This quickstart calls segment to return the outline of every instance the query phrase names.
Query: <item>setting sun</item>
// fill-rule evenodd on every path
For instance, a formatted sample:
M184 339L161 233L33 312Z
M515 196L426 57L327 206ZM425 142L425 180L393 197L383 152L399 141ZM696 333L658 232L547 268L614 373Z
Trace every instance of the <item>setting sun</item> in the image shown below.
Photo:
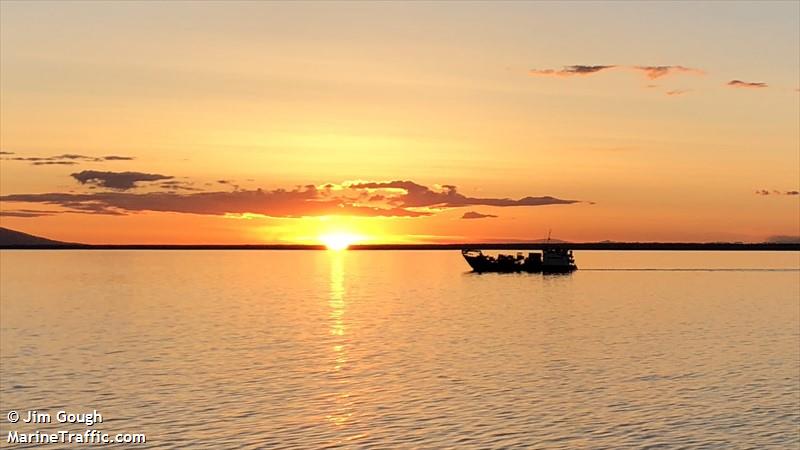
M359 241L363 240L363 237L352 233L336 232L338 233L331 233L319 236L319 239L328 249L338 251L347 249L350 245Z

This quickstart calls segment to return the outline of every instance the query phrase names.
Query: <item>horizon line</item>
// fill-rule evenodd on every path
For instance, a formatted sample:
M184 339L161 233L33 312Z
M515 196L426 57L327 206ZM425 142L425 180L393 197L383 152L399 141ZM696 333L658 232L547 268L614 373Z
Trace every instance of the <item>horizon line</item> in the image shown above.
M600 242L575 242L531 243L510 242L490 243L449 243L427 244L352 244L346 250L364 251L375 250L456 250L465 249L488 250L540 250L544 248L564 247L575 250L745 250L755 251L760 250L800 251L800 243L784 243L766 242L754 243L732 242L631 242L604 241ZM69 243L43 243L41 244L0 244L0 250L28 249L53 250L329 250L324 244L91 244Z

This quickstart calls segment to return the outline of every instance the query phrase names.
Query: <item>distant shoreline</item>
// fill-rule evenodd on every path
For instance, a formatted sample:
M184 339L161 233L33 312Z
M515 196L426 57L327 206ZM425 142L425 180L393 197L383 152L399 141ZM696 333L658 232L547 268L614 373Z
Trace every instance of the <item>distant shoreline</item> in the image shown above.
M800 251L800 243L633 243L601 243L488 243L458 244L375 244L351 245L349 250L447 250L452 251L466 248L485 250L540 250L545 247L558 247L576 250L662 251ZM0 245L0 250L327 250L324 245L278 244L204 245L162 245L142 244L106 245L68 244L46 244Z

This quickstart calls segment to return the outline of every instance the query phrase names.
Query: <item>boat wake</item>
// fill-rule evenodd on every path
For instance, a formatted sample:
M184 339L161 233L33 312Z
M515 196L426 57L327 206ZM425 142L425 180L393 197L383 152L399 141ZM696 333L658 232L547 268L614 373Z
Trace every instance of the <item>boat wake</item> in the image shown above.
M581 271L621 271L625 272L632 271L643 271L666 272L800 272L800 268L585 268Z

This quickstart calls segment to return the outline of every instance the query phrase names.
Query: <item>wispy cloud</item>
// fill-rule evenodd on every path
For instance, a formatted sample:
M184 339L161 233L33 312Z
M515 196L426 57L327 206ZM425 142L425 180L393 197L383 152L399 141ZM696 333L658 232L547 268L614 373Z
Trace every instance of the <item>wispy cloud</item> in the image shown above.
M649 79L653 80L664 77L682 73L687 74L702 75L706 73L703 70L695 68L678 65L646 66L637 65L631 66L605 65L572 65L565 66L561 69L533 69L529 70L529 74L533 76L544 76L567 77L579 75L591 75L606 70L618 68L628 68L642 73Z
M158 174L125 171L127 172L117 172L103 171L85 170L69 175L82 184L91 184L102 187L119 190L128 190L137 187L138 183L143 182L169 180L175 177Z
M598 73L604 70L612 69L618 66L613 65L571 65L569 66L564 66L561 70L547 69L530 69L529 74L533 76L554 76L559 77L584 76Z
M30 218L38 217L51 216L55 214L55 213L48 211L24 210L0 210L0 217L7 217Z
M681 96L686 94L692 90L684 89L678 89L676 90L669 90L664 93L668 96Z
M461 219L475 219L492 218L496 218L499 216L490 214L484 214L479 212L473 211L467 211L469 212L465 212L462 216Z
M705 75L705 71L701 69L682 65L569 65L559 69L530 69L527 73L531 76L567 77L592 75L609 69L628 69L642 73L648 80L655 80L680 74ZM731 88L754 89L762 89L770 87L767 82L756 82L733 79L724 84ZM692 91L687 89L671 89L663 92L668 96L680 96ZM647 88L658 88L659 86L651 83L646 85ZM800 92L800 88L795 89L795 91Z
M0 201L47 204L65 208L67 212L103 214L126 214L139 211L154 211L212 215L231 215L254 214L275 217L323 216L328 215L357 216L412 217L428 216L446 209L480 205L505 207L554 205L579 203L575 200L566 200L548 196L529 196L518 199L469 197L459 193L454 185L445 185L440 188L432 188L409 181L394 181L378 182L361 181L338 184L329 183L318 187L314 185L301 186L291 189L261 190L240 190L221 192L119 192L16 194L0 196ZM100 183L129 189L144 178L148 181L164 175L135 173L121 177L121 173L84 174L82 178Z
M202 189L195 187L192 182L184 181L173 180L169 180L158 183L158 186L166 190L171 191L202 191Z
M218 184L231 186L234 190L238 190L242 187L234 180L221 179L216 181Z
M679 65L666 65L664 66L632 66L633 69L643 72L648 79L656 79L670 75L681 73L700 75L706 73L702 70Z
M78 163L74 161L63 160L61 161L55 160L57 161L51 161L47 160L49 161L35 161L30 164L37 166L56 165L77 165Z
M114 155L102 156L90 156L78 154L63 154L59 155L44 157L28 157L18 156L1 158L7 161L19 161L28 162L33 165L39 166L50 165L76 165L82 162L126 161L133 160L135 157ZM3 151L0 155L14 155L14 152L7 152Z
M768 84L764 82L747 82L739 80L732 80L725 84L730 87L737 88L750 88L754 89L767 88Z
M796 190L789 190L785 191L775 190L760 189L755 191L756 195L766 196L771 195L780 195L793 196L800 195L800 191Z

